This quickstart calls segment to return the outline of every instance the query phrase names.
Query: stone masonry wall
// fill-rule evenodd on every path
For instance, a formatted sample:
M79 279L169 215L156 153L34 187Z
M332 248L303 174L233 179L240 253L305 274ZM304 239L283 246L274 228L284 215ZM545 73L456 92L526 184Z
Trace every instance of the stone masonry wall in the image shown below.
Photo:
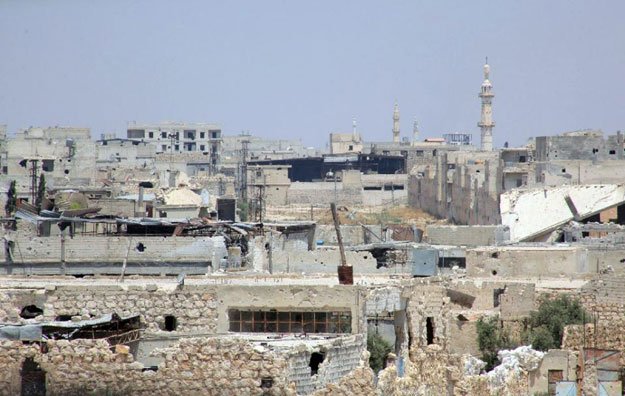
M437 285L419 284L404 292L402 297L407 298L406 312L409 324L410 344L410 354L428 345L427 334L427 318L432 318L433 330L433 343L446 348L448 343L449 329L450 304L447 296L445 287Z
M214 333L217 326L217 298L215 289L208 287L200 288L186 287L182 290L165 290L154 285L140 286L101 286L96 287L84 286L49 286L44 289L34 290L7 290L0 292L0 322L11 323L27 322L18 316L23 306L34 305L43 309L43 315L30 321L50 321L61 315L80 316L83 320L115 312L122 317L139 314L148 331L156 331L163 327L166 315L176 316L177 331L188 332Z
M52 396L82 395L86 393L114 395L277 395L295 395L294 385L286 383L286 359L273 351L241 340L218 338L182 339L173 347L160 350L165 360L159 366L157 371L147 370L122 348L117 353L111 352L107 341L98 340L48 341L48 353L41 353L37 347L24 345L19 342L0 342L0 361L3 365L0 375L0 394L5 395L19 394L21 386L19 372L25 357L32 357L46 373L46 393ZM263 378L273 380L272 386L265 394L260 384Z
M288 378L289 382L297 382L297 394L308 394L325 386L330 383L334 383L358 367L364 365L368 358L363 360L363 355L366 355L366 338L361 334L334 340L328 345L324 345L312 350L304 345L296 350L289 354L288 363ZM311 376L311 369L309 365L312 352L320 352L324 354L324 360L319 366L318 373Z

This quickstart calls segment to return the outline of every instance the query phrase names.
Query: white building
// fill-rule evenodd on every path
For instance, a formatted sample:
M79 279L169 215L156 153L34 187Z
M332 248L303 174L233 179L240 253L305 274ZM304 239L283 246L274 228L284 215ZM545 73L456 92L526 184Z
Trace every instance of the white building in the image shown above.
M221 127L215 124L197 123L183 123L167 122L151 124L138 124L132 121L127 128L127 138L144 141L154 144L156 148L156 153L180 153L199 152L209 157L212 166L218 166L221 153L222 134Z

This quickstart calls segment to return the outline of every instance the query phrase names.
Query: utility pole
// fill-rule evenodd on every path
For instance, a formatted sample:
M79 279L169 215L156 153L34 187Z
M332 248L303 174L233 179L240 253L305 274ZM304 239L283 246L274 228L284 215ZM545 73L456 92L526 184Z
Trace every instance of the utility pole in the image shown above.
M249 148L249 140L242 133L241 147L240 156L241 154L240 163L240 174L239 178L240 186L239 188L240 192L240 197L243 202L247 204L248 199L247 182L247 160Z
M340 254L341 258L341 264L338 268L338 273L339 283L349 285L353 284L353 267L347 266L347 262L340 228L340 224L338 214L336 209L336 205L333 201L330 205L334 224L337 236L337 241L339 245Z

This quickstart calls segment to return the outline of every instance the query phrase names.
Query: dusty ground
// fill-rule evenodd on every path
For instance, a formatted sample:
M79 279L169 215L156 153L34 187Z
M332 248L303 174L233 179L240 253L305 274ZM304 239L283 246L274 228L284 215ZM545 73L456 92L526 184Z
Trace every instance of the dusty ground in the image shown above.
M364 224L402 224L415 225L419 228L423 229L427 224L445 224L447 221L438 219L420 210L411 208L404 205L397 205L395 206L357 207L338 206L338 210L341 224L349 225ZM327 207L285 206L267 208L266 217L267 221L311 220L321 224L332 224L332 217L329 204Z

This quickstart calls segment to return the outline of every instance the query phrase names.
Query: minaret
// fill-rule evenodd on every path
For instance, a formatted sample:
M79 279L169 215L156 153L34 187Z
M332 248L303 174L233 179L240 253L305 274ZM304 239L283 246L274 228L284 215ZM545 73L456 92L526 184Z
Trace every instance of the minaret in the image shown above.
M419 136L418 123L416 118L415 116L413 123L413 136L412 145L415 146L417 144Z
M486 62L484 66L484 80L481 86L481 91L478 96L481 98L481 119L478 125L481 130L481 149L484 151L492 151L493 147L492 138L492 130L495 125L492 116L492 98L495 96L492 92L492 85L489 78L490 67L488 63L488 58L486 58Z
M397 102L395 102L393 114L393 143L397 143L398 145L400 142L400 117L399 108Z

